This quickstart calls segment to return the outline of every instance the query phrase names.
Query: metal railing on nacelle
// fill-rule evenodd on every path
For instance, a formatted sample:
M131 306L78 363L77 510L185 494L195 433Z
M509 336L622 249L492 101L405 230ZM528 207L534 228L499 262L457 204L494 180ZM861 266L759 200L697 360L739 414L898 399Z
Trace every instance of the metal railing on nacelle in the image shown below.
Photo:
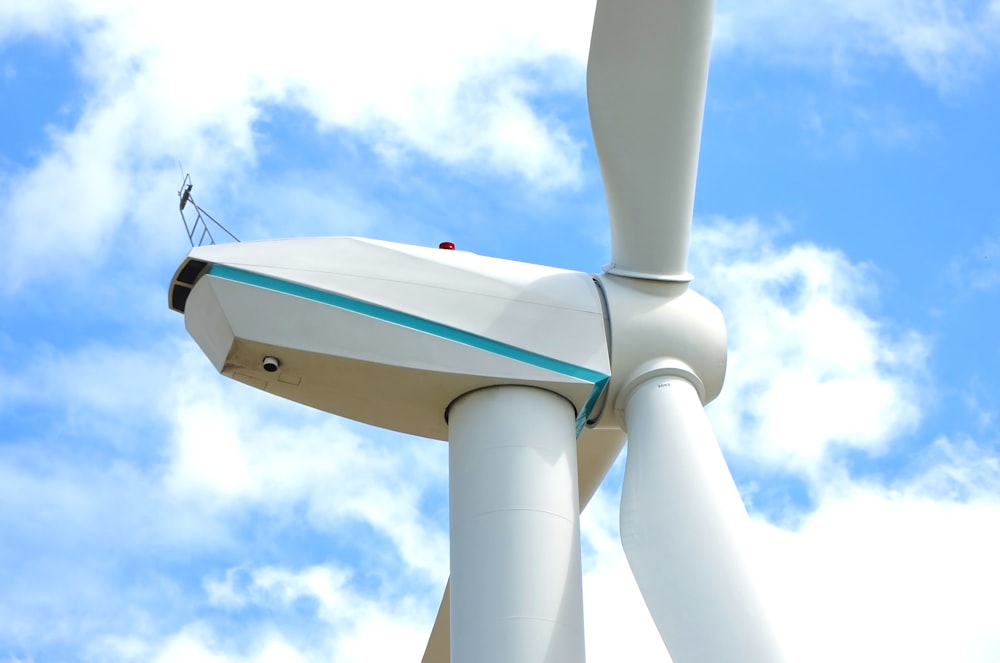
M192 247L199 247L207 244L212 245L217 244L212 231L212 227L209 222L237 242L241 241L237 237L195 202L192 194L193 184L189 174L185 174L181 189L177 192L180 199L179 210L188 237ZM184 212L189 205L197 212L193 222L189 222Z

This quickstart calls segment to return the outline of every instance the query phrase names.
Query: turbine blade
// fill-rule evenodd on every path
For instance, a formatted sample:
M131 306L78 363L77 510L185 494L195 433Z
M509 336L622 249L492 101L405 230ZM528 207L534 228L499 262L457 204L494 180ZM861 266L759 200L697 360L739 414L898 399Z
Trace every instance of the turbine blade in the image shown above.
M422 659L422 663L450 663L450 578L445 588L439 609Z
M588 99L595 144L600 161L610 216L612 261L608 268L609 273L673 280L690 280L686 266L708 70L714 0L598 0L588 66Z
M625 411L629 439L620 513L620 524L623 548L641 592L674 663L773 663L785 660L771 626L745 552L749 518L713 434L696 390L685 378L658 377L641 384L629 397Z
M596 493L605 476L621 452L625 444L625 433L618 429L593 429L585 428L578 439L577 452L579 492L579 500L581 513Z
M596 492L602 480L619 455L625 443L625 433L616 429L589 429L584 429L578 440L577 447L579 486L579 501L581 512ZM421 663L450 663L450 581L446 585L443 597Z

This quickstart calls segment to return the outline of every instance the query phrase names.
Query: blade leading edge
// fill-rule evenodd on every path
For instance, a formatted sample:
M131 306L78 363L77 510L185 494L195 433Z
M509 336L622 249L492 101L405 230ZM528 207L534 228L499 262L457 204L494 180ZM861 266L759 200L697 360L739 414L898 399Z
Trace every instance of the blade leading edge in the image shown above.
M674 663L777 663L785 660L772 627L746 555L749 518L712 431L695 387L684 378L658 377L645 382L630 395L626 408L628 444L620 514L620 525L623 548L644 599Z
M605 269L614 274L662 280L691 280L686 267L708 71L714 0L598 0L588 66L588 100L595 143L601 166L610 216L612 263Z

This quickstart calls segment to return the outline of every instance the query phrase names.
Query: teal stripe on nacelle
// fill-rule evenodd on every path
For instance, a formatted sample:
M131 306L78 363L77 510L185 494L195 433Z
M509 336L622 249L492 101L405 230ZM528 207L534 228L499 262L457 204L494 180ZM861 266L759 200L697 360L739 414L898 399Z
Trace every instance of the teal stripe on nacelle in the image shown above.
M266 289L313 301L426 333L551 371L575 378L593 385L590 395L576 420L576 433L580 434L610 378L606 374L542 355L492 339L413 315L342 295L220 264L213 264L207 273L218 278Z

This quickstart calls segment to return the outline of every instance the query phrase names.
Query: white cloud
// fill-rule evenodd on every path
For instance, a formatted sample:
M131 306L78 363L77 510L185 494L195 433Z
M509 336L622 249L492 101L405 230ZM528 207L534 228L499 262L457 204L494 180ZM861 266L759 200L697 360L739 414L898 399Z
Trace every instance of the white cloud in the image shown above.
M117 347L98 342L67 351L62 351L40 344L30 348L21 348L23 355L16 364L0 367L0 411L16 412L28 408L43 408L55 413L66 424L79 424L82 430L101 430L110 418L119 424L135 415L145 418L155 413L160 400L162 385L151 379L150 375L169 375L176 355L180 349L169 341L142 349ZM105 428L100 438L104 443L117 441L107 435Z
M959 258L952 259L948 265L948 274L951 280L960 288L960 292L964 290L983 291L991 291L1000 287L1000 237L988 237L966 255Z
M887 484L841 478L817 484L817 505L792 530L754 519L754 548L779 632L795 660L819 663L902 661L921 663L945 660L988 663L1000 657L1000 635L995 627L1000 619L1000 569L994 561L1000 556L1000 540L992 524L1000 521L1000 461L994 448L968 443L956 446L942 439L927 471ZM650 662L668 660L617 543L617 494L602 490L584 515L584 536L594 553L585 563L588 570L585 580L589 661L619 660L623 650L629 661Z
M314 412L232 383L226 397L221 385L225 380L209 369L203 358L189 356L186 376L174 385L172 449L164 478L166 490L178 501L212 512L235 512L249 508L276 515L302 506L312 526L328 531L352 522L366 523L394 544L397 553L407 565L442 583L447 574L447 537L419 510L425 493L447 479L447 447L438 441L382 435L371 429L351 429L343 420Z
M306 628L308 643L291 637L273 626L265 626L265 638L242 635L238 642L222 643L206 625L193 625L166 639L156 660L190 660L171 658L181 646L200 656L229 661L312 660L387 661L417 661L422 655L434 606L407 595L397 599L359 592L350 586L350 571L330 565L318 565L298 569L270 566L229 569L223 579L206 579L206 589L213 604L238 614L242 609L263 608L270 616L288 613L298 606L307 606L305 613L295 612L297 621L316 619L321 625ZM232 651L251 650L251 655L235 655ZM268 658L281 651L289 658Z
M938 0L821 0L805 3L790 0L738 2L720 0L716 25L715 46L719 54L748 51L777 61L832 68L837 74L849 80L868 65L872 56L899 61L927 83L943 91L959 88L997 64L1000 29L1000 9L995 2L988 6L976 0L945 2Z
M197 623L189 626L167 639L158 646L145 644L140 650L143 656L128 657L129 650L115 652L122 656L116 660L144 660L156 663L171 663L178 661L197 663L304 663L308 661L318 661L324 659L306 655L279 635L269 631L259 638L245 651L229 651L207 624ZM107 655L113 652L106 650L103 654Z
M815 98L807 97L799 104L791 104L791 109L795 114L799 126L805 131L809 148L820 156L830 156L855 157L873 147L892 150L910 150L930 138L936 137L936 131L931 123L910 118L907 111L890 106L867 103L863 105L826 100L819 104ZM790 102L786 99L773 101L788 107Z
M174 182L177 159L198 170L201 185L234 177L256 160L258 122L273 106L305 110L321 130L353 132L382 154L405 160L412 153L455 166L512 174L539 188L578 183L580 147L557 118L538 113L530 101L543 90L572 89L582 94L583 66L589 33L590 10L565 0L542 7L526 2L494 6L446 0L421 4L390 2L318 4L297 0L284 3L278 12L271 3L243 3L235 21L230 4L181 1L167 5L96 0L43 4L7 3L0 10L0 25L8 22L7 37L33 33L80 42L79 67L90 87L78 125L52 131L51 150L30 170L5 176L0 218L12 230L5 248L13 280L36 276L40 258L51 268L65 258L101 260L124 220L160 228L153 216L136 218L127 211L152 207L144 197L155 196L165 204L170 195L161 182Z
M729 331L729 364L724 392L711 411L717 434L725 447L794 472L820 472L838 448L852 448L879 454L899 435L914 428L921 419L921 387L928 349L926 341L913 332L891 329L864 310L875 298L874 270L850 262L843 254L804 243L781 249L774 245L771 235L754 222L738 223L719 221L695 228L693 270L698 276L695 287L715 301L727 316Z
M25 34L40 33L54 36L58 30L65 29L66 25L77 18L73 9L73 3L62 0L8 0L0 9L0 41L19 37Z
M584 577L584 599L587 660L598 663L627 660L631 663L662 663L668 659L662 642L629 568L620 544L618 524L619 520L619 482L610 482L597 493L581 516L581 532L585 553L583 557Z
M198 660L249 661L295 660L283 655L298 650L302 660L328 660L289 636L255 637L221 632L214 622L173 630L205 609L236 610L250 603L312 597L326 605L321 619L331 621L335 612L359 623L337 641L347 650L382 652L407 645L408 639L385 640L380 628L406 630L424 639L434 603L447 575L447 537L432 508L421 514L428 490L441 490L447 466L445 446L437 441L359 434L344 422L282 402L219 377L193 344L170 353L161 346L142 353L101 348L49 357L33 365L5 395L7 408L45 407L45 424L0 448L0 526L19 545L0 549L0 561L11 573L0 579L0 643L42 655L51 647L92 652L95 660ZM294 572L275 567L241 566L205 581L205 598L187 591L185 574L245 556L248 543L239 525L251 516L261 516L270 530L282 536L306 519L309 528L326 535L351 529L367 561L357 572L369 583L377 577L383 598L360 601L357 586L341 605L327 589L345 583L349 574L319 566ZM67 411L86 424L81 431L66 433ZM426 601L416 605L409 593L434 587ZM382 600L399 603L392 613L380 610ZM106 440L108 428L121 432L120 439Z
M162 247L162 220L172 201L178 159L197 172L201 188L231 183L254 168L260 150L262 123L275 108L302 111L321 131L355 136L391 164L426 158L452 167L512 175L534 187L574 186L581 181L581 144L562 120L536 107L539 96L563 91L580 97L593 7L561 0L540 6L525 0L498 5L442 0L418 4L393 1L315 5L304 0L285 2L279 11L263 1L241 4L238 22L225 2L130 3L119 0L54 0L50 2L7 2L0 9L0 41L34 35L79 45L76 63L87 85L77 124L51 129L49 151L29 168L0 175L0 222L10 230L4 250L5 287L15 288L24 280L103 263L117 249L125 223L139 236L128 249ZM756 3L720 4L716 42L721 55L738 48L777 54L778 59L852 61L873 55L898 57L925 79L944 89L997 59L1000 11L932 0L887 0L883 2ZM890 117L858 120L879 140L895 144L912 140L915 128Z
M974 496L962 502L922 490L919 479L915 484L886 487L857 483L826 486L817 511L809 516L795 533L771 529L763 534L773 567L771 574L780 584L785 628L799 650L810 652L803 660L819 661L866 660L934 661L943 659L986 663L1000 656L1000 638L995 630L1000 610L996 597L1000 591L1000 572L994 562L1000 554L1000 541L988 524L1000 519L1000 497L994 477L993 486L977 488ZM950 469L961 474L973 468L952 465Z

